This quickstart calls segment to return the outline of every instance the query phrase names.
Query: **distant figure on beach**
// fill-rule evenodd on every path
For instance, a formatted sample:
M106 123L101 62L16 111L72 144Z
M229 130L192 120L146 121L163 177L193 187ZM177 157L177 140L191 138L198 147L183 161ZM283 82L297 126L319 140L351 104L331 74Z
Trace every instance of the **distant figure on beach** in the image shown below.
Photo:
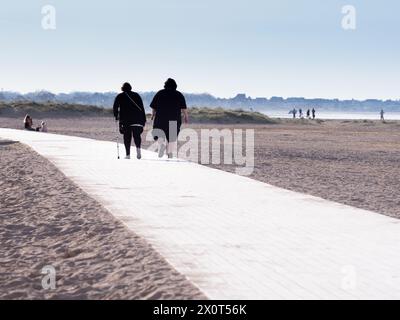
M152 120L154 120L153 129L153 136L156 141L158 141L158 154L160 158L164 156L165 150L167 151L168 158L172 158L177 146L177 137L179 134L182 121L182 111L183 113L185 123L188 123L188 115L186 102L183 94L177 91L177 85L174 79L169 78L164 85L164 89L158 92L154 97L150 105L152 109ZM164 136L160 135L160 131L164 132ZM173 129L172 133L169 129Z
M42 121L41 124L40 131L46 133L48 132L48 130L46 122Z
M33 127L33 122L31 117L28 115L26 115L24 119L24 128L27 130L33 130L32 125Z
M40 129L40 127L36 128L37 129L33 128L33 121L30 115L28 114L27 114L24 119L24 126L25 130L32 131L39 131Z
M316 111L313 107L312 112L312 119L314 120L316 117Z
M299 112L299 118L303 118L303 111L300 107Z
M310 109L308 109L306 115L308 120L309 118L310 120Z
M385 119L384 120L384 115L385 113L383 109L381 109L380 116L381 116L381 120L384 121Z
M295 119L297 114L297 111L295 107L291 112L293 116L293 119Z
M113 108L114 116L117 122L119 120L120 133L123 134L126 153L125 159L130 159L130 153L132 138L133 137L137 153L137 159L141 159L141 137L146 121L146 116L143 102L139 94L132 91L132 86L128 83L124 83L121 89L122 93L118 94L115 100Z

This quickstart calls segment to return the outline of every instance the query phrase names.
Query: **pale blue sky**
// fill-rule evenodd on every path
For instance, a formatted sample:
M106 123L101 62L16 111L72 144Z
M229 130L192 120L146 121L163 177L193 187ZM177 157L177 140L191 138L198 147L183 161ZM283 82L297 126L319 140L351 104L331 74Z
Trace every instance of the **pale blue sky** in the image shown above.
M242 92L252 96L294 96L361 99L368 98L400 99L400 18L400 2L396 0L249 0L245 1L209 0L150 0L142 1L122 0L104 1L84 0L2 0L0 6L0 88L25 92L44 89L56 92L85 91L117 91L123 81L131 81L137 91L159 90L167 77L175 77L181 90L187 92L208 92L218 96L229 97ZM54 5L57 11L57 30L47 32L41 28L41 7L47 4ZM341 7L348 4L354 5L357 10L357 28L354 32L341 29Z

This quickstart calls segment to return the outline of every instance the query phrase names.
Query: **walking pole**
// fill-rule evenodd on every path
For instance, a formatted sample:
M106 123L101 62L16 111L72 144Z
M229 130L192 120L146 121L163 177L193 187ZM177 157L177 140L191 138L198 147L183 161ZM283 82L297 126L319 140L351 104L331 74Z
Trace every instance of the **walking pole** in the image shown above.
M120 159L119 146L119 137L118 133L119 135L119 129L118 122L117 119L115 123L116 123L117 131L117 135L116 139L117 143L117 153L118 159Z

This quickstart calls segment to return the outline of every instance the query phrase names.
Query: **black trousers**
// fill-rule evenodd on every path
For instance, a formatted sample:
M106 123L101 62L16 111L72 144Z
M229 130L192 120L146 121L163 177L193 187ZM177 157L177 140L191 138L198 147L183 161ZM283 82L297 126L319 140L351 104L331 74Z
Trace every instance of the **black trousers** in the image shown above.
M133 136L134 142L136 147L139 148L141 147L141 135L143 132L143 127L139 126L125 126L124 129L124 143L126 151L126 155L130 155L130 150L132 139Z

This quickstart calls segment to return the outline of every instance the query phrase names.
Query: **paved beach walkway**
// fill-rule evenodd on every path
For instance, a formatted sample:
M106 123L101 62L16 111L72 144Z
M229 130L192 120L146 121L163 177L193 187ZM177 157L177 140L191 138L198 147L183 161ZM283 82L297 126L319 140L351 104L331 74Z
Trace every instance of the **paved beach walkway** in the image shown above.
M19 141L27 145L52 162L65 174L135 232L144 238L173 266L212 299L400 299L400 220L278 188L253 180L184 161L160 159L153 153L144 151L142 160L116 160L116 143L90 140L82 138L7 129L0 129L0 138Z

